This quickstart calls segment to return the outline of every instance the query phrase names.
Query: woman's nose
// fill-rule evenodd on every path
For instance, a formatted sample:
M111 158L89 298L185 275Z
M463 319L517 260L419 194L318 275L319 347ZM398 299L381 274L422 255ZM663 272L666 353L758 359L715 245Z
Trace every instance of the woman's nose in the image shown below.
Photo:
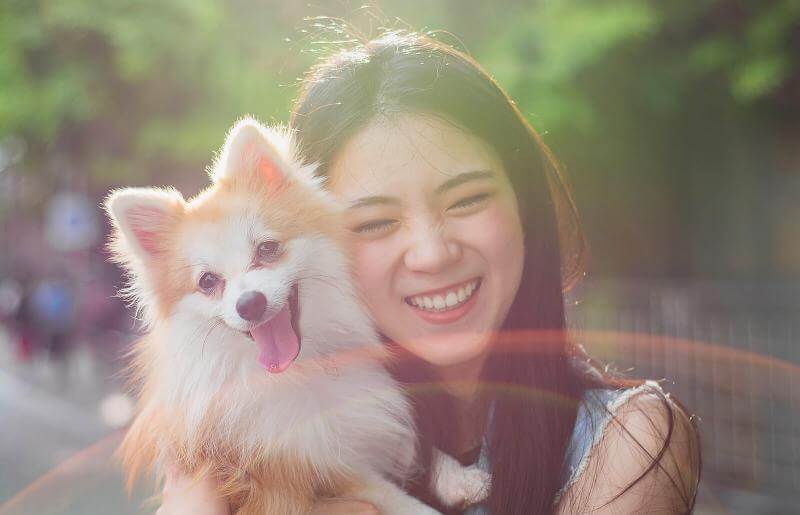
M430 273L436 273L458 261L461 257L461 248L460 244L446 235L443 227L432 224L420 224L411 234L412 240L405 254L404 259L405 266L412 271Z

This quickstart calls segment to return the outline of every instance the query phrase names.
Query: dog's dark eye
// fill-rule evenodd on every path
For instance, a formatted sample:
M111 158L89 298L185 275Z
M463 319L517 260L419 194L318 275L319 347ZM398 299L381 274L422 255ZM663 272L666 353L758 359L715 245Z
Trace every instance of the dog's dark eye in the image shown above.
M219 276L209 272L204 272L201 276L198 282L198 285L200 289L207 293L209 293L214 290L221 280Z
M259 244L256 251L257 259L261 262L270 263L275 261L281 255L281 247L279 242L271 240L267 240Z

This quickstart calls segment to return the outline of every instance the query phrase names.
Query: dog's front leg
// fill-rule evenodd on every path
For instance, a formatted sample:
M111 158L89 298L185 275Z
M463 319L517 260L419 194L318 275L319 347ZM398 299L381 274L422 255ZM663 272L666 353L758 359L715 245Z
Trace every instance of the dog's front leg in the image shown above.
M491 475L476 465L464 466L454 458L434 447L432 459L431 490L438 499L445 505L449 507L467 506L484 500L488 494L491 482Z

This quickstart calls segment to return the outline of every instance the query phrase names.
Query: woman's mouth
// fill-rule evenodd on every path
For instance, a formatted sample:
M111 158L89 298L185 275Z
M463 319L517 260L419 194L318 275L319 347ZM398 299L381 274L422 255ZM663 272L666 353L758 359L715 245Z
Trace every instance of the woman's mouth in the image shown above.
M473 304L482 282L482 278L476 278L457 285L451 286L443 289L407 297L403 300L413 308L416 313L426 320L437 323L450 323L462 317Z

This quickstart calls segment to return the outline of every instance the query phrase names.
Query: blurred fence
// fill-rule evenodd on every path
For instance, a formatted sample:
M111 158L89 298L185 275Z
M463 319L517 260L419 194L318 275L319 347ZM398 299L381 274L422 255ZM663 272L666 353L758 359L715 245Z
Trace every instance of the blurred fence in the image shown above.
M569 318L577 340L583 342L592 355L628 376L665 379L662 385L699 417L703 448L703 484L725 491L752 492L774 503L785 505L798 498L800 486L800 352L795 344L800 332L800 285L781 285L714 283L685 284L630 281L591 281L570 294ZM748 513L780 512L773 509L753 507ZM720 499L722 505L730 503Z

